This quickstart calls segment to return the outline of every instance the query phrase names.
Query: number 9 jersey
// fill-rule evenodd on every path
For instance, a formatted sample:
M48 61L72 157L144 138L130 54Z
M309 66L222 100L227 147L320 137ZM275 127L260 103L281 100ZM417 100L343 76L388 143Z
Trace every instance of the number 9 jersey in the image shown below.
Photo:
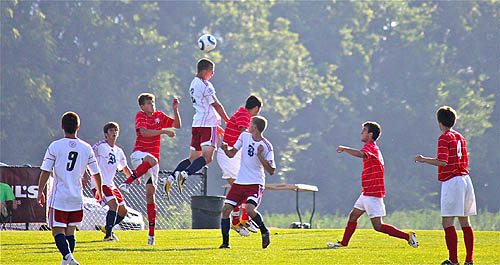
M99 168L92 147L87 143L79 139L63 138L53 142L49 146L45 154L44 159L40 168L45 171L51 172L54 179L51 194L48 202L48 206L61 211L77 211L83 209L82 194L82 184L81 180L87 167L92 175L99 173Z

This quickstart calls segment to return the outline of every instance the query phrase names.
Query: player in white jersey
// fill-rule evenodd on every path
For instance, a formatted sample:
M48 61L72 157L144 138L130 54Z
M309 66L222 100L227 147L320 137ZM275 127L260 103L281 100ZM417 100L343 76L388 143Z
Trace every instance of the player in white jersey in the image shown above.
M233 148L228 147L227 143L222 143L221 147L228 157L232 157L241 149L242 154L240 170L235 181L228 192L222 212L221 227L223 242L219 248L230 248L229 241L230 220L229 218L232 210L246 199L245 209L247 213L259 227L262 237L262 248L267 248L270 243L270 234L263 221L261 214L256 210L260 203L265 183L265 174L264 170L273 175L276 169L273 149L271 144L262 134L267 126L267 120L259 115L252 118L249 130L250 133L246 132L241 133Z
M75 237L76 226L79 225L83 218L82 179L88 168L96 184L96 196L97 200L101 200L102 196L102 189L101 191L102 180L97 162L91 146L87 143L77 138L77 130L79 129L80 121L78 115L73 112L67 112L62 117L62 128L64 132L64 138L51 143L48 148L41 166L38 189L38 201L42 208L45 201L45 196L43 192L51 173L54 179L52 190L48 203L49 211L48 222L55 240L56 245L63 257L62 264L80 264L74 259L73 254L76 242Z
M114 180L117 170L124 172L127 177L131 177L132 172L128 166L126 157L122 149L116 145L116 141L119 135L119 125L115 122L107 122L103 128L105 139L95 144L93 147L102 176L102 192L104 196L101 202L101 206L108 205L109 209L106 216L106 226L100 226L96 225L96 229L100 230L105 233L104 241L117 241L118 239L116 235L112 232L113 227L121 222L127 214L127 209L122 195L118 188L114 185ZM95 182L91 181L91 187L94 194L97 192ZM140 177L135 181L140 183Z
M216 151L218 126L221 122L221 117L227 123L229 119L223 107L218 100L215 94L214 86L208 81L213 77L215 64L209 59L203 58L198 61L197 68L198 72L191 84L189 90L193 105L196 111L193 117L192 130L192 138L189 157L179 163L172 173L178 181L179 192L182 192L182 185L187 178L198 171L213 160L214 151ZM168 181L162 180L165 192L168 192L170 187Z

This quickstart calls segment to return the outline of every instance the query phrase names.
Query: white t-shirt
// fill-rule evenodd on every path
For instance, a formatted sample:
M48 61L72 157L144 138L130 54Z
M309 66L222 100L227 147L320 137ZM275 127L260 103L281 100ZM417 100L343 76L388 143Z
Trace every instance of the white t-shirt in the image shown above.
M99 167L101 171L102 179L102 184L112 188L116 187L113 181L117 170L121 170L127 166L127 162L126 157L122 149L116 145L112 148L104 139L94 145L93 148ZM92 189L96 187L96 185L92 177L91 186Z
M79 139L63 138L51 143L48 148L41 166L41 170L52 172L54 179L52 190L48 203L48 206L61 211L77 211L83 209L82 194L82 185L81 180L87 167L92 175L99 173L99 169L92 147L86 142Z
M269 165L273 168L275 168L274 154L272 144L268 140L264 138L259 141L255 141L250 133L246 132L242 132L233 147L241 151L241 164L236 181L233 183L240 184L256 184L265 185L265 177L264 168L257 156L259 146L262 145L264 149L263 152L263 156Z
M211 104L217 101L214 88L212 84L208 81L202 79L196 76L191 83L189 91L193 105L196 111L193 117L192 127L214 127L218 126L221 122L221 118L215 109Z

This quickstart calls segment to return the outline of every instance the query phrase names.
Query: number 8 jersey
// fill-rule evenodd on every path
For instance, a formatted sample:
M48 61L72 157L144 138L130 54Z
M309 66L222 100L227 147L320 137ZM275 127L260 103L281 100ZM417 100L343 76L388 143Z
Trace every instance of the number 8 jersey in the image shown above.
M263 145L263 156L267 163L273 168L275 168L274 154L272 144L268 140L264 138L259 141L255 141L250 133L246 132L242 132L233 147L242 152L241 165L235 182L234 183L243 185L256 184L265 185L265 179L264 168L257 156L259 146Z
M44 159L40 168L45 171L51 172L54 179L51 194L48 201L48 206L61 211L77 211L83 209L82 194L82 185L81 180L87 167L92 175L99 173L99 169L97 163L92 147L87 143L79 139L63 138L53 142L49 146L45 154Z
M447 165L443 167L438 167L438 180L442 181L446 181L456 176L462 176L470 174L467 169L468 165L468 158L465 139L460 133L454 130L448 130L439 137L438 141L437 160L439 160L447 163Z

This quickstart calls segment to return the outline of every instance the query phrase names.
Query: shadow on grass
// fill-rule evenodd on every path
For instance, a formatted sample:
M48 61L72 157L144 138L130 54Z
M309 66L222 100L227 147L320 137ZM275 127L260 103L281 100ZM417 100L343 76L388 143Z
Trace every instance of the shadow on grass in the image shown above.
M184 251L194 251L213 250L218 248L213 247L215 248L194 248L174 249L133 249L113 248L104 248L99 251L110 251L129 252L165 252ZM96 250L91 250L94 251Z
M2 246L28 246L47 245L54 245L55 247L55 242L46 242L42 243L15 243L9 244L10 243L3 244L2 242ZM95 243L104 242L101 240L96 240L92 241L77 241L77 245L84 244L91 244Z

